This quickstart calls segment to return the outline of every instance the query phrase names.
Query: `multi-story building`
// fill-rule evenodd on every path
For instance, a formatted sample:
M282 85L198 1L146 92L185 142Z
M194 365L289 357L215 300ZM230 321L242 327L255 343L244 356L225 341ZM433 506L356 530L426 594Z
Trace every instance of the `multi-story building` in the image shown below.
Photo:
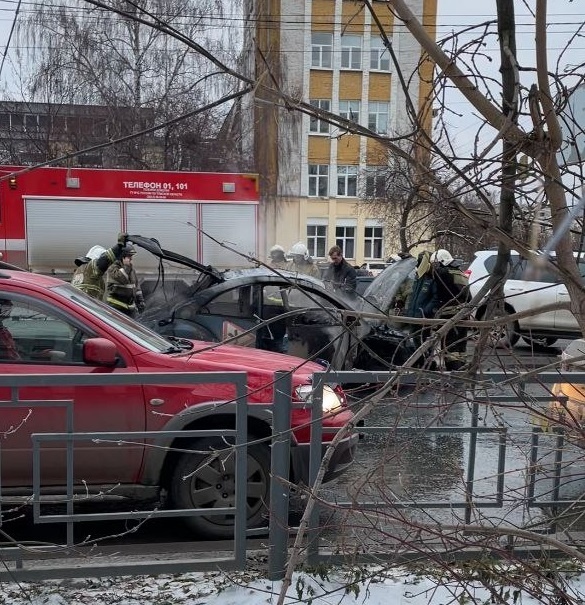
M309 102L314 106L353 121L380 135L397 136L412 130L413 124L407 116L406 95L423 117L423 125L429 129L431 112L428 103L433 65L423 57L420 46L402 23L395 18L386 1L372 1L373 10L391 43L396 60L395 64L371 14L363 3L352 0L250 0L247 11L256 25L249 41L249 65L254 64L256 78L294 98ZM259 86L253 103L255 168L260 174L267 250L274 242L286 247L299 240L305 242L314 258L326 259L330 246L340 244L348 261L357 264L371 260L383 259L396 250L397 238L360 200L364 192L377 191L382 167L389 164L388 152L383 143L335 126L317 117L304 114L287 104L275 105L271 96ZM408 5L434 38L438 0L409 0ZM396 64L401 71L408 90L400 85Z
M129 107L75 104L52 104L28 102L0 101L0 164L32 165L50 162L54 165L76 166L90 168L107 168L202 171L239 171L239 158L232 157L229 151L232 146L227 140L230 125L227 121L219 133L212 138L205 135L195 120L186 120L180 128L154 129L157 120L154 110L147 108L134 109ZM143 133L138 137L132 137L137 133Z

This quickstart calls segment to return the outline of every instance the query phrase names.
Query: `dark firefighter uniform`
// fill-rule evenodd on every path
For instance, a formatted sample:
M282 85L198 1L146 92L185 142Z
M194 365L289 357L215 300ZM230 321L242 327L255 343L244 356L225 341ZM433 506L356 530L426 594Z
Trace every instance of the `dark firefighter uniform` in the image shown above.
M438 303L436 284L432 272L432 267L430 261L430 254L427 250L418 254L416 268L414 278L408 286L409 290L406 294L405 307L405 315L409 317L418 318L434 318ZM420 346L429 336L431 331L431 327L415 324L411 324L410 330L417 345Z
M122 253L122 257L114 262L108 270L106 278L106 289L105 302L114 308L122 312L131 317L144 310L145 303L143 294L139 285L137 275L131 261L133 256L136 252L134 248L131 244L126 244Z
M461 306L469 301L469 296L468 280L466 276L458 267L450 263L446 264L436 263L433 270L437 291L437 295L439 307L436 316L438 318L451 318L459 311ZM468 331L467 327L454 326L446 333L442 347L445 353L445 370L459 370L465 365L466 357L467 335Z
M127 240L128 235L124 233L119 235L117 244L111 248L106 250L100 246L95 246L90 249L86 256L75 259L75 263L77 267L72 277L71 284L92 297L100 300L104 300L105 290L105 283L104 276L109 267L118 259L119 259Z

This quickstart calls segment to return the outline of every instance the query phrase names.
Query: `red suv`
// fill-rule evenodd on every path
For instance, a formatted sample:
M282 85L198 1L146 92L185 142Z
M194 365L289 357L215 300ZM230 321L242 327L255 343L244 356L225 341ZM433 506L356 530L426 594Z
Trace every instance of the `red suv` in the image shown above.
M311 397L311 373L323 370L322 366L293 357L241 347L164 338L60 280L51 277L0 268L0 372L6 374L50 375L68 373L102 375L150 372L246 372L248 389L248 438L259 442L248 447L248 526L261 525L269 495L270 455L270 414L255 404L272 403L274 371L292 370L293 400L302 401ZM31 433L67 432L66 415L62 401L73 400L73 430L77 433L104 432L172 431L234 428L234 384L165 384L159 385L89 386L40 386L19 388L19 400L56 401L55 405L0 406L2 499L31 495L32 477ZM77 493L146 499L165 495L167 504L175 508L233 507L234 495L234 455L226 446L225 436L194 439L183 438L161 445L162 440L74 440L74 485ZM41 449L41 494L64 495L66 468L66 448L64 442L43 442ZM292 413L291 481L307 481L310 409L296 407ZM342 389L327 387L324 396L324 427L342 427L351 417ZM233 515L217 516L184 517L193 530L208 537L225 537L233 534ZM352 462L357 434L342 441L327 472L330 479ZM9 388L1 387L0 397L3 402L14 401ZM211 456L206 451L224 449L224 454ZM324 441L333 439L331 433L324 432Z

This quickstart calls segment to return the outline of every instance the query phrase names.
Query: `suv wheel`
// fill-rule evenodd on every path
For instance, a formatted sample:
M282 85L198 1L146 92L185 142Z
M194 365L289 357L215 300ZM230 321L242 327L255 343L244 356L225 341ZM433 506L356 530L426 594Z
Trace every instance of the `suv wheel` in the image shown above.
M235 451L225 444L227 440L218 436L188 441L182 448L194 451L182 454L173 471L170 489L171 500L174 507L182 509L203 508L227 508L235 507ZM263 445L252 445L247 447L247 528L262 526L265 522L270 490L270 458L268 448ZM185 516L184 521L188 527L201 536L211 538L233 538L235 515Z

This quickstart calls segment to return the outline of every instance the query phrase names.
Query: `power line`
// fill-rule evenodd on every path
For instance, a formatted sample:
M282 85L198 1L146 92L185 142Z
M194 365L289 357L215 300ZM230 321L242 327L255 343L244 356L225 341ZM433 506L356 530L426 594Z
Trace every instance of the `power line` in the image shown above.
M21 0L18 0L18 3L15 12L10 31L4 50L1 63L0 64L0 78L4 69L5 60L9 50L10 44L15 27L19 13L21 4Z

